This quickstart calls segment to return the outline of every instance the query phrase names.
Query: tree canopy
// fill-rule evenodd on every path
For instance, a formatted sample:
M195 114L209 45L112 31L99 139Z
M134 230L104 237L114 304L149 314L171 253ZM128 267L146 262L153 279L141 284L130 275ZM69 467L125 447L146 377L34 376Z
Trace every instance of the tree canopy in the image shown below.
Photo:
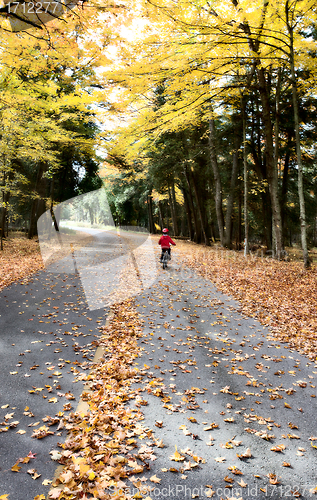
M284 246L300 240L305 266L309 267L308 247L317 243L316 182L316 21L317 9L314 0L257 0L251 4L243 0L178 0L127 0L105 4L99 0L78 3L53 19L19 33L9 32L10 13L3 9L0 60L2 68L0 85L2 130L1 143L2 234L9 213L25 218L30 237L34 233L36 220L45 208L76 194L99 186L100 154L106 157L102 171L117 223L149 225L152 232L165 225L171 225L174 233L207 244L217 240L224 246L249 249L253 244L263 245L278 258L283 258Z
M294 230L296 234L300 229L305 265L310 266L307 251L307 226L314 239L316 222L307 221L305 206L310 204L311 191L307 192L308 165L316 153L310 140L315 131L315 124L307 118L315 105L316 69L316 6L314 1L257 1L252 3L233 0L208 2L198 1L161 2L149 0L142 3L137 2L143 21L135 38L122 43L120 54L116 54L112 69L105 73L105 83L110 91L115 87L118 98L111 112L129 120L114 134L111 130L113 158L124 157L132 165L135 158L142 158L146 167L152 164L148 160L159 150L165 159L165 139L175 133L189 141L190 129L205 130L201 135L197 134L195 146L186 147L186 156L173 158L179 164L169 168L174 174L176 184L180 189L185 178L184 167L191 172L190 186L194 210L200 212L198 197L209 211L204 214L201 232L205 241L212 237L220 238L221 245L231 246L233 221L241 218L241 195L244 201L244 216L248 213L253 234L280 258L283 254L286 235L286 215L293 208L288 199L290 168L297 174L298 199L295 203L300 223ZM195 184L195 175L201 179L202 173L194 151L201 140L201 151L205 152L203 170L208 179L206 196ZM240 123L240 129L235 131L224 152L221 128L225 121L232 130L236 121ZM231 178L221 164L227 153L231 156ZM244 218L244 236L248 235L248 221ZM183 150L184 142L178 139L178 150ZM263 202L253 204L255 196ZM238 182L244 176L244 187ZM213 224L216 218L216 230L214 236ZM261 230L254 233L256 227Z

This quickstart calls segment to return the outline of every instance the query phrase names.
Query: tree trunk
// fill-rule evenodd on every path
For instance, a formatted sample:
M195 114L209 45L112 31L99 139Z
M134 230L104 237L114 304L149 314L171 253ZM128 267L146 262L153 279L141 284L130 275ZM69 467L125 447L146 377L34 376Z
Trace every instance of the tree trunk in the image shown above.
M169 203L171 212L172 223L173 227L173 233L175 237L177 234L177 224L175 211L173 202L171 190L170 186L168 186Z
M227 201L227 206L225 222L225 228L223 245L226 247L231 248L232 244L232 216L234 200L234 196L235 192L238 173L238 161L239 143L239 139L236 127L234 129L234 150L232 158L232 168L231 177L230 190Z
M242 217L242 203L240 190L239 189L238 208L238 224L237 237L236 248L237 250L241 250L242 231L242 223L241 225Z
M270 103L265 81L264 69L260 67L261 68L257 68L257 73L259 81L259 89L262 106L262 112L265 136L266 156L267 178L269 187L272 209L272 214L276 240L276 247L272 250L277 259L281 258L283 247L281 213L278 195L278 174L274 159L274 152L272 128L272 123L270 113Z
M147 200L148 209L149 225L149 229L151 234L154 234L155 232L155 228L153 218L153 211L152 200L152 196L150 195L148 195Z
M183 169L184 174L188 188L188 193L190 206L193 216L194 229L195 231L194 240L197 244L199 241L199 226L197 218L197 211L196 211L194 206L191 188L191 184L189 178L188 171L186 166L184 166Z
M246 105L245 100L246 99L242 98L242 106L243 128L243 154L244 176L244 226L245 230L244 235L244 256L247 256L249 253L249 228L248 205L248 174L247 151L246 128Z
M287 211L286 207L287 201L288 185L289 171L290 149L289 150L290 144L285 155L283 173L282 183L281 198L281 208L282 226L284 238L285 238L287 242L288 235L287 220Z
M221 180L217 158L216 152L215 141L215 124L213 119L209 119L209 142L210 156L211 164L213 172L215 184L215 201L217 220L219 232L220 242L223 247L224 241L224 220L222 204L222 189Z
M185 210L187 218L188 228L189 236L190 240L193 240L194 233L193 228L191 214L190 206L189 202L188 195L184 187L182 187L183 196L184 198Z
M203 215L202 214L200 203L200 198L198 192L196 183L194 177L192 173L191 178L194 190L196 200L196 204L198 209L199 220L200 218L201 229L205 245L209 247L210 243L206 233Z
M280 107L280 96L281 90L282 74L282 70L280 67L278 70L278 76L276 88L275 105L275 113L274 134L275 138L274 151L275 167L278 172L279 147L279 129Z
M159 199L158 203L159 215L159 216L161 228L162 230L165 227L164 220L163 212L162 207L162 203Z
M311 263L308 255L307 236L306 215L304 191L303 180L303 170L300 141L299 122L298 97L297 87L294 63L293 29L289 23L289 4L287 0L285 8L286 10L287 25L290 39L290 59L291 79L292 85L293 107L294 117L295 133L296 149L298 168L298 188L300 211L301 244L302 244L304 267L309 268Z
M171 187L172 201L174 217L175 226L174 235L179 235L178 225L177 216L177 207L175 189L175 185L174 180L173 178Z
M7 193L3 191L2 192L2 199L3 205L1 209L1 213L0 226L1 224L0 231L1 247L1 251L3 251L3 240L5 237L5 225L7 206Z
M37 234L37 221L39 217L43 213L42 208L44 207L40 207L40 201L39 190L43 191L40 186L41 184L42 178L44 171L44 165L42 162L39 166L34 190L37 196L33 199L32 204L30 218L30 223L29 227L28 238L31 239Z

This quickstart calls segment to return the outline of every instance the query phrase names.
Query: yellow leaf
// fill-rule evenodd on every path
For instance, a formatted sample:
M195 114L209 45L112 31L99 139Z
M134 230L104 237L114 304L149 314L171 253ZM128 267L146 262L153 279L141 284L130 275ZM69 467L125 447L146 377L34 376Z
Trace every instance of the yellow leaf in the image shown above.
M142 495L140 493L136 493L132 498L139 500L143 499Z
M18 463L15 464L15 465L11 467L11 471L15 472L19 472L19 471L21 468L22 467L18 465Z
M83 464L81 465L80 466L80 476L84 476L91 468L90 465L87 465Z
M210 487L208 490L205 490L205 494L207 498L209 498L213 497L214 493L215 495L215 491L213 491Z
M274 446L270 449L272 450L270 451L281 452L287 447L283 444L278 445Z
M205 426L203 430L206 431L212 430L218 428L219 426L219 425L215 423L212 423L206 427Z
M170 459L171 460L179 462L179 461L183 461L185 460L185 456L179 455L181 454L177 451L177 447L175 444L175 451L174 455L172 455L169 457Z
M155 475L154 474L151 478L150 476L150 481L154 482L155 483L160 483L161 481L162 480Z
M244 482L242 478L239 482L238 480L238 484L243 488L245 488L247 485L248 484Z

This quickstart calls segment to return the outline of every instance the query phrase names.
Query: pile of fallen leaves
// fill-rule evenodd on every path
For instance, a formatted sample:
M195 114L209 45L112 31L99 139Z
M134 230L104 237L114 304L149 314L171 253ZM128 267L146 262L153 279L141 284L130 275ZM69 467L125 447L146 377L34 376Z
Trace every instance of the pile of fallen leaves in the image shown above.
M24 237L9 237L3 241L3 251L0 251L0 291L4 288L17 280L22 279L43 268L43 263L38 242L37 240L31 239L31 240Z
M99 362L94 363L89 375L79 374L80 380L85 380L88 389L83 392L82 399L88 403L89 411L78 411L65 418L63 423L68 433L66 441L60 445L60 450L51 451L52 458L59 461L63 466L63 471L55 481L48 497L52 499L97 498L101 500L122 498L129 498L125 493L132 486L144 489L144 485L134 476L143 472L145 468L149 469L148 460L156 459L149 445L139 444L139 439L152 439L151 446L161 446L155 440L151 430L141 425L139 421L144 419L142 412L129 406L129 401L133 399L137 407L142 408L142 400L137 389L132 387L133 383L141 381L143 371L133 366L139 352L137 340L141 335L141 326L136 312L131 301L111 307L113 315L108 324L104 329L100 344L104 352L103 356ZM39 495L36 500L46 499L44 495Z
M293 262L277 261L269 257L251 255L245 258L242 252L236 252L217 247L205 247L189 242L178 241L177 248L186 266L190 267L206 278L214 282L219 290L237 299L241 304L241 312L251 317L255 317L263 324L270 327L272 333L282 341L305 354L312 359L316 359L317 345L317 269L315 265L309 270L303 270L303 264L299 262Z

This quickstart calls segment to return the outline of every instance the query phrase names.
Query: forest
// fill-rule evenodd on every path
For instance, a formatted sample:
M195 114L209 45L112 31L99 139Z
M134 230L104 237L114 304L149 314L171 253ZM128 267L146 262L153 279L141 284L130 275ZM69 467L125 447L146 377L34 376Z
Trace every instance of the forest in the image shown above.
M261 246L278 259L285 257L285 247L301 246L305 268L310 266L309 249L317 246L316 93L316 3L311 0L244 1L166 0L126 1L120 2L83 2L60 19L46 23L44 33L30 29L17 33L1 29L1 121L1 239L9 228L24 228L30 239L36 234L36 221L44 211L73 196L99 188L104 183L116 224L145 226L154 234L167 225L173 234L206 245L214 244L245 251Z

